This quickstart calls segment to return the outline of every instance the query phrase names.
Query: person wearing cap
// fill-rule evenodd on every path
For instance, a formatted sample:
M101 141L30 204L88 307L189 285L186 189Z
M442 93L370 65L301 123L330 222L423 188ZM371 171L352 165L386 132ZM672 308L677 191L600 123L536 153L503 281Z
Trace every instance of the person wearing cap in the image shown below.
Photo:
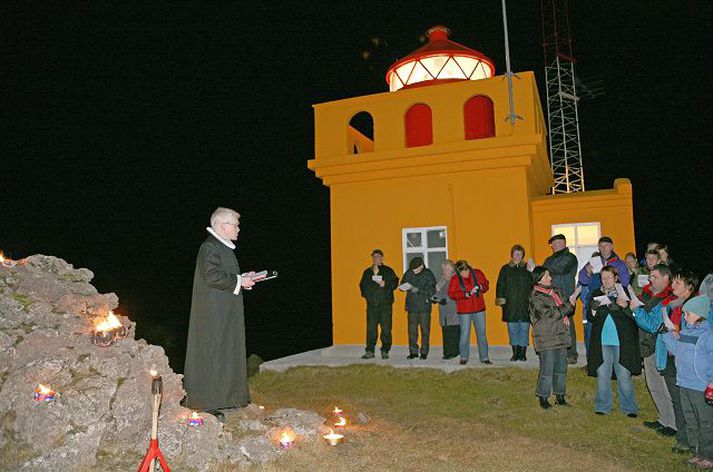
M374 249L371 254L372 260L372 265L364 270L359 284L361 295L366 301L366 342L365 353L361 358L366 359L371 359L375 357L374 353L377 340L378 331L380 326L381 353L382 359L388 359L392 341L392 312L394 300L393 292L398 287L398 278L393 270L383 263L384 253L379 249Z
M403 289L403 284L410 284L409 288L405 289L406 293L405 308L407 312L408 322L409 354L406 358L413 359L420 356L424 361L428 357L430 346L430 332L432 304L431 299L436 292L436 282L434 274L424 264L423 258L417 256L410 261L409 268L402 278L400 288ZM421 333L421 346L418 345L419 329Z
M570 252L566 244L566 237L562 234L555 234L548 241L553 253L543 262L543 266L547 268L552 278L552 285L561 290L562 294L565 298L569 298L575 291L575 279L577 271L578 263L577 257ZM574 323L569 323L570 335L570 344L567 355L567 360L569 364L576 364L578 356L576 341L576 333ZM570 315L570 321L573 321L574 311Z
M602 236L598 241L599 257L603 266L613 266L617 271L621 285L626 288L629 284L630 278L629 270L626 264L614 251L614 244L612 239L608 236ZM592 291L598 289L601 285L601 280L598 273L594 273L591 263L587 263L580 271L578 277L579 284L589 286Z
M573 301L576 295L572 294L569 298L564 297L561 290L553 285L553 278L547 268L543 266L538 266L533 269L532 275L533 287L529 301L529 316L532 324L533 342L535 350L539 357L539 369L536 389L535 393L542 408L547 409L552 406L548 400L549 396L554 393L557 405L568 405L565 399L567 376L567 349L571 342L569 326L571 322L570 316L574 309Z
M478 347L479 361L484 364L493 364L489 359L489 351L486 330L486 309L483 294L489 290L489 281L481 270L471 267L466 260L458 260L456 264L456 271L449 284L448 293L449 297L455 300L460 322L460 341L459 345L460 357L460 365L466 365L469 359L471 324L474 326Z
M529 343L530 322L528 311L529 299L532 288L532 278L524 259L525 251L523 246L516 244L511 249L511 260L501 267L496 284L496 304L502 308L502 321L507 322L509 340L512 350L511 361L526 361L526 354Z
M685 326L678 332L672 330L661 336L667 348L674 356L677 370L676 383L680 389L681 400L688 440L694 455L687 463L700 469L709 470L713 469L713 406L707 402L704 393L713 383L713 334L709 320L711 313L711 299L705 295L699 295L690 299L683 305L684 321Z

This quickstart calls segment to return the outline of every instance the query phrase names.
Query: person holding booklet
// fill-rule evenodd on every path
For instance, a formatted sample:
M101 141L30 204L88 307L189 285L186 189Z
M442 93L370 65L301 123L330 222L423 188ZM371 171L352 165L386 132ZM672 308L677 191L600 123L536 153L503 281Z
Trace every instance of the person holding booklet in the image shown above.
M659 257L657 249L651 249L646 251L645 255L644 264L636 269L630 280L630 285L632 286L637 297L641 295L644 287L649 284L649 275L654 266L659 263Z
M419 357L423 360L427 359L430 348L430 333L432 302L431 298L436 294L436 282L434 274L424 265L423 257L414 257L409 264L409 268L403 276L399 290L406 292L405 306L408 318L409 354L406 358L411 359ZM419 329L421 333L421 345L419 349L418 341Z
M383 263L384 253L379 249L374 249L371 254L372 260L372 265L364 270L359 284L361 295L366 301L367 306L366 313L366 342L365 353L361 359L373 359L379 327L381 328L381 359L388 359L392 341L392 311L394 300L393 293L398 284L398 278L393 270Z
M483 294L489 290L489 281L481 270L471 267L466 260L458 260L456 264L456 272L451 279L448 291L449 297L455 300L460 322L460 365L465 365L469 361L471 324L473 324L476 334L480 362L484 364L493 364L489 359L489 352L486 331L486 310Z
M611 383L612 373L616 376L620 410L629 417L637 418L638 408L634 395L632 375L641 375L641 361L638 337L638 329L629 306L630 297L627 290L618 283L618 272L613 266L604 266L600 272L602 286L592 293L592 300L586 315L591 328L590 346L587 352L587 369L589 375L597 378L597 385L595 395L595 413L602 415L611 413L613 395Z

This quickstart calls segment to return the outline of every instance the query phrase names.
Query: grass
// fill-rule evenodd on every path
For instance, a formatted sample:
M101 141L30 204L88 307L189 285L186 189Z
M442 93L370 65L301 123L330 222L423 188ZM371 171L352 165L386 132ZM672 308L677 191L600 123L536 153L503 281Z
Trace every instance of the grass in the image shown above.
M366 425L352 424L347 430L347 441L342 446L330 448L318 442L303 442L273 463L256 468L265 471L466 471L619 471L638 470L675 472L689 470L683 463L684 457L670 452L673 441L643 427L641 421L655 419L655 411L641 376L635 379L636 396L640 409L639 419L628 418L615 408L611 416L598 416L593 414L594 380L578 368L570 368L568 384L570 407L556 407L544 412L537 404L534 394L536 371L512 368L494 369L469 369L450 374L430 369L399 369L377 366L360 365L338 368L295 368L284 373L262 372L251 379L252 400L265 405L268 410L287 406L316 411L326 417L335 404L353 417L359 412L365 412L372 420Z

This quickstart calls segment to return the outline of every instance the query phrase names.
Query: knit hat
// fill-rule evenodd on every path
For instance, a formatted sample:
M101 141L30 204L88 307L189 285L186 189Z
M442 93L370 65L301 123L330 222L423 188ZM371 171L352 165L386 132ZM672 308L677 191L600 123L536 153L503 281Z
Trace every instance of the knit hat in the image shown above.
M566 237L562 234L555 234L557 235L553 235L548 241L548 244L551 244L553 241L558 240L565 240L566 242Z
M711 310L711 301L707 295L699 295L688 300L683 306L683 311L693 313L703 318L707 319Z
M424 265L424 263L423 258L419 257L416 257L410 261L409 265L409 269L413 270L423 265Z
M533 269L531 276L532 276L533 284L535 284L539 283L542 278L548 270L546 267L542 266L538 266Z

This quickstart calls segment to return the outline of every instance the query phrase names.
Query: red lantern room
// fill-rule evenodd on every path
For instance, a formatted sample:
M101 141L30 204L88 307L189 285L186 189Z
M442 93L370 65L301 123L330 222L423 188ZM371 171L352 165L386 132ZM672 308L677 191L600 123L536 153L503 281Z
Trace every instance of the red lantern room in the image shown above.
M438 84L452 81L485 79L493 76L495 69L493 61L480 52L449 40L450 29L443 26L434 26L427 31L428 43L392 65L387 72L386 79L391 92L406 88Z

